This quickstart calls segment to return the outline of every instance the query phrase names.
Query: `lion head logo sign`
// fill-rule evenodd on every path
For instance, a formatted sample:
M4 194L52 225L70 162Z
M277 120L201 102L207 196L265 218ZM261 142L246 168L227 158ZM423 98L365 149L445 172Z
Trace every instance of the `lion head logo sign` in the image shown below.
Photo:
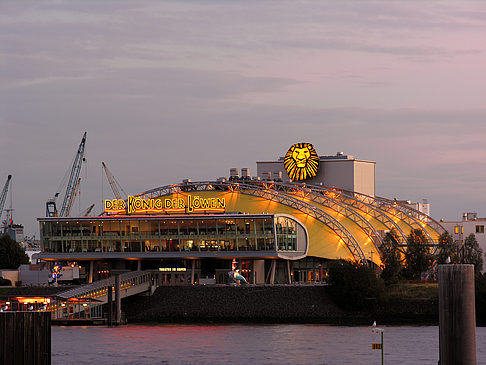
M298 143L293 145L292 145L286 154L284 160L284 166L290 179L294 181L301 181L316 176L318 170L319 158L312 144L308 143Z

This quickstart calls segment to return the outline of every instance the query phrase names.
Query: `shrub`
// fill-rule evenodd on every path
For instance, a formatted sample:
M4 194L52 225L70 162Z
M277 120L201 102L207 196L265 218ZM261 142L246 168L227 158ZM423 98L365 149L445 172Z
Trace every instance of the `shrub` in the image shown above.
M11 286L12 284L10 280L2 278L1 276L0 279L0 286Z
M360 310L367 309L373 301L380 298L384 290L384 283L382 279L377 277L375 271L365 265L359 263L343 260L337 260L331 264L329 271L329 282L330 286L329 291L335 302L343 308L353 310Z

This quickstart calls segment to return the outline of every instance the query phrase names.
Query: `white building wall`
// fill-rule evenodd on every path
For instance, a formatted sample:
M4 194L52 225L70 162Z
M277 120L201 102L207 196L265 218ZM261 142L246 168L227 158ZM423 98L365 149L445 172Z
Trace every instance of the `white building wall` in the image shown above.
M371 196L375 196L375 168L376 164L374 162L362 161L355 161L354 166L354 191L362 193Z
M474 220L450 221L441 221L440 223L448 232L452 236L453 240L458 242L461 244L463 243L466 237L473 233L475 236L480 248L482 249L483 253L486 253L486 218L477 218ZM486 265L484 267L486 270Z

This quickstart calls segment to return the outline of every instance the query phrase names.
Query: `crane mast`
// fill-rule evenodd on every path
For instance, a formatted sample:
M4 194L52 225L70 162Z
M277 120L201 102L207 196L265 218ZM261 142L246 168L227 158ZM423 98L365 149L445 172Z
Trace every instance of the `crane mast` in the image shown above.
M71 200L73 195L75 195L76 186L78 185L78 180L84 158L84 154L86 138L87 133L85 132L82 139L78 149L77 153L71 172L69 180L63 202L61 207L60 214L61 217L67 216L69 214L68 205Z
M114 195L117 199L123 199L121 194L118 188L117 183L114 177L107 167L103 161L102 164L102 165L110 185Z
M87 133L85 132L78 148L76 156L73 165L71 169L69 180L67 186L66 191L59 214L58 213L56 205L56 199L59 195L59 191L55 194L54 198L48 200L46 204L46 215L49 217L59 216L61 217L68 216L70 212L71 207L75 198L80 179L79 176L81 170L82 164L85 160L84 155L85 146Z
M12 175L8 175L8 177L1 194L0 199L0 219L2 214L4 205L5 203L8 190L10 181L12 177Z
M88 217L94 207L95 205L96 204L91 204L93 205L89 205L91 206L83 212L82 216L86 217L87 215Z
M76 198L79 187L81 180L81 178L78 178L78 180L73 191L72 195L71 195L65 212L64 216L69 216L71 211L72 206Z

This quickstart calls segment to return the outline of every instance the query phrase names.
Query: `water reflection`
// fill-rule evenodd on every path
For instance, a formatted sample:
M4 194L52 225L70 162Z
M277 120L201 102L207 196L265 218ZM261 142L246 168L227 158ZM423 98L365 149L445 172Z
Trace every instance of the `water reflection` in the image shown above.
M379 335L372 333L370 327L344 327L321 325L129 325L115 328L99 327L52 327L52 364L74 363L81 364L256 364L364 364L380 363L380 351L371 349L371 343L379 341ZM401 326L399 327L385 327L385 359L387 363L416 364L437 364L438 356L438 326ZM486 343L486 328L477 328L478 363L486 359L486 355L482 349Z

